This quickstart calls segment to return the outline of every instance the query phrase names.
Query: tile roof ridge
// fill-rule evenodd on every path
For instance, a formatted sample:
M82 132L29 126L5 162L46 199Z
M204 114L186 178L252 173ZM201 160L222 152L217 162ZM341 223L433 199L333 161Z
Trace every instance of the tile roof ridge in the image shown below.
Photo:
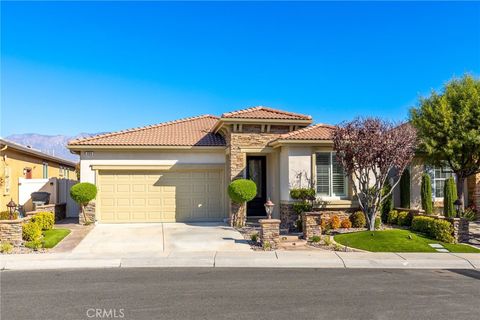
M252 111L261 110L269 111L275 113L285 115L289 115L303 118L307 119L311 119L312 118L310 115L306 115L298 113L276 109L270 107L264 106L253 106L255 107L251 107L234 111L223 113L221 117L225 117L234 115L247 113Z
M207 114L202 115L189 117L168 121L155 124L137 127L101 134L89 137L80 138L68 141L68 145L91 140L119 135L127 133L139 131L165 126L196 120L204 118L211 118L218 119L218 117L213 115Z

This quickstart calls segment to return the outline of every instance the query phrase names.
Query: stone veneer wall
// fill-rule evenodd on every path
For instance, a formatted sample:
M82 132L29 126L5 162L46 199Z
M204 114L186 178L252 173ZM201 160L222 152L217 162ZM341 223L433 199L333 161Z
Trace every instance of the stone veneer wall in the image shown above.
M86 221L84 215L81 211L79 214L79 224L94 223L96 220L96 206L94 201L93 201L89 203L84 209L86 217Z
M22 224L31 219L31 217L30 216L14 220L0 220L0 240L11 243L15 246L19 246L23 243L22 234Z
M259 219L260 229L260 240L264 246L268 243L272 249L276 248L280 241L280 220L276 219Z
M321 236L322 231L321 227L322 213L316 212L306 212L302 213L302 221L303 233L304 239L308 240L314 236Z
M282 134L289 131L289 126L280 126L276 128L274 133L261 132L261 125L243 125L242 132L229 132L225 137L229 150L229 155L227 158L227 169L229 172L228 176L231 181L240 178L244 178L246 175L246 160L247 154L240 149L245 148L263 148L267 147L269 143L277 138ZM239 219L245 219L246 210L242 210L242 207L231 202L230 207L230 219L234 213L239 216Z
M55 217L55 222L57 222L66 218L66 203L58 203L60 204L55 204L39 205L35 207L35 211L27 212L27 215L33 215L39 212L49 212L54 213Z

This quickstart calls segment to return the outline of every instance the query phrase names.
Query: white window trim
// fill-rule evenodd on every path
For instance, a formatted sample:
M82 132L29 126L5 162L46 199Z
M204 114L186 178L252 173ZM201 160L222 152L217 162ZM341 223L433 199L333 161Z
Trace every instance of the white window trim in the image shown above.
M336 153L332 151L315 151L313 155L313 160L312 162L313 166L312 170L315 183L314 183L316 194L317 199L326 201L331 200L341 200L348 199L349 195L348 182L348 177L344 176L344 184L345 194L341 195L332 194L333 190L333 162L332 160ZM320 194L317 191L317 173L316 166L317 168L316 159L316 155L322 153L327 153L330 155L329 186L330 195Z
M433 201L443 201L445 197L437 197L436 194L436 181L444 181L448 179L449 178L435 178L435 169L443 168L447 168L451 170L447 165L441 167L437 166L426 166L425 168L425 172L429 174L431 178L431 182L432 194ZM456 178L452 171L452 176L456 182Z

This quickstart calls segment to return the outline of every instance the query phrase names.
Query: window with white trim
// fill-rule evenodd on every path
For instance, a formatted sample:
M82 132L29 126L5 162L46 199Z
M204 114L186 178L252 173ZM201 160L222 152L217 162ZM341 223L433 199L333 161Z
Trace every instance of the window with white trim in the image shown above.
M43 179L48 179L48 164L49 163L45 162L43 164Z
M431 178L432 190L432 194L434 198L444 198L444 189L445 181L449 178L454 176L453 171L447 166L440 167L437 166L433 167L427 167L426 169Z
M332 197L345 197L347 194L347 180L342 166L337 160L334 152L320 152L316 154L316 191L318 195Z

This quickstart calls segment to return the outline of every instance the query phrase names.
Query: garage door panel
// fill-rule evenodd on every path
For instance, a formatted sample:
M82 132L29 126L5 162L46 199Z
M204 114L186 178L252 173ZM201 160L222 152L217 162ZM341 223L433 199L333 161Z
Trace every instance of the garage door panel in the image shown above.
M193 170L191 171L159 172L111 171L100 171L98 178L99 190L98 200L99 220L103 222L158 222L222 220L225 216L223 197L223 170Z

